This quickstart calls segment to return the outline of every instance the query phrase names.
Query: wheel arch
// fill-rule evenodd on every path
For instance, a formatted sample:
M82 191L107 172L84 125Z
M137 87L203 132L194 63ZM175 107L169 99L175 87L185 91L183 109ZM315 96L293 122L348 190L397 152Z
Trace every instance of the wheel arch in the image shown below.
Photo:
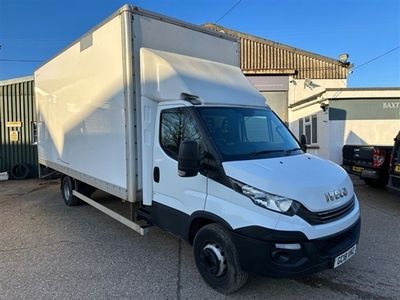
M227 221L220 217L212 213L203 211L197 211L192 214L189 220L189 224L187 238L188 242L192 245L194 240L194 238L199 230L203 227L209 224L214 223L215 223L226 229L230 231L233 230L229 223Z
M63 188L63 181L65 177L66 177L68 176L62 173L60 179L60 190L64 189Z

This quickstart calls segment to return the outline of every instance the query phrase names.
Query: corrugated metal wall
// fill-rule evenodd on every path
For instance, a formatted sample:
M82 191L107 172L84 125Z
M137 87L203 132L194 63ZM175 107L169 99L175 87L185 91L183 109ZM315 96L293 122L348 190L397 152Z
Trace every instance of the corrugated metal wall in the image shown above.
M282 47L271 45L250 39L241 37L240 39L241 45L241 68L245 74L266 74L264 73L275 74L284 73L289 74L293 72L294 78L301 79L307 78L318 79L344 79L347 75L347 69L338 63L328 61L320 58L305 54L299 51L294 51L290 49L286 49Z
M38 164L37 149L36 145L32 145L32 121L36 121L36 114L34 94L34 85L33 78L29 76L28 80L10 80L0 82L0 172L9 171L17 164L26 164L31 168L30 177L37 177L38 173Z
M262 74L266 75L279 74L291 75L296 79L303 79L307 78L314 79L343 79L347 78L347 73L349 66L341 63L334 59L271 41L236 31L214 24L205 24L204 27L216 31L223 32L240 40L241 52L241 59L240 63L242 69L245 74Z

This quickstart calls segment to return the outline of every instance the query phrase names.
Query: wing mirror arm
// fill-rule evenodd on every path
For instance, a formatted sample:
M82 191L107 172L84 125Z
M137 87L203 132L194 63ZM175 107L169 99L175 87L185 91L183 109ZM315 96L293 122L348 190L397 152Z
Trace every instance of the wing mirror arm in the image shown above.
M301 149L305 152L307 151L307 139L305 135L303 133L300 138L300 145Z

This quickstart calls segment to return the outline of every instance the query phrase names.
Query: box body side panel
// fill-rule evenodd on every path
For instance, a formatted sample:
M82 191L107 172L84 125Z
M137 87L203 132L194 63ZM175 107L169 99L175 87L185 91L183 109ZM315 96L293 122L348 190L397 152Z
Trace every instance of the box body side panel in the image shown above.
M58 166L68 168L91 178L96 178L119 189L126 189L126 157L124 87L124 60L123 55L121 14L87 35L40 68L35 73L35 93L38 105L40 123L39 128L38 146L39 158L41 162L51 162L53 166Z
M219 37L199 31L188 28L160 20L143 15L134 15L134 32L137 45L139 49L135 49L138 51L143 47L158 50L180 54L196 57L236 66L239 66L239 46L238 42Z

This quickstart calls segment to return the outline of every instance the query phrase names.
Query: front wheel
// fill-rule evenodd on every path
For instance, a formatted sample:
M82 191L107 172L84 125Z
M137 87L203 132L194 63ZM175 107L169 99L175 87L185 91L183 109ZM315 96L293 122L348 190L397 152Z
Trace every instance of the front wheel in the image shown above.
M242 270L239 261L239 257L235 246L228 232L217 224L209 224L200 229L196 235L194 241L194 254L197 267L201 275L206 282L206 283L219 292L225 294L229 294L238 290L247 282L248 274Z
M61 187L62 196L64 201L66 205L71 206L75 206L79 204L79 199L73 195L73 185L71 178L67 176L66 176L62 178Z

